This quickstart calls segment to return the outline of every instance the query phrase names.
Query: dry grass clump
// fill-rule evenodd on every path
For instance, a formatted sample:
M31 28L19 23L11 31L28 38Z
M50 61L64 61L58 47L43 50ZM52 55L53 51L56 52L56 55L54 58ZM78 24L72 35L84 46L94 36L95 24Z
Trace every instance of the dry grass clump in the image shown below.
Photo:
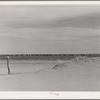
M53 65L55 66L51 68L56 69L60 68L65 67L72 63L83 64L85 64L96 60L94 58L90 58L86 56L77 56L75 57L69 61L70 60L57 60L57 64L55 65Z

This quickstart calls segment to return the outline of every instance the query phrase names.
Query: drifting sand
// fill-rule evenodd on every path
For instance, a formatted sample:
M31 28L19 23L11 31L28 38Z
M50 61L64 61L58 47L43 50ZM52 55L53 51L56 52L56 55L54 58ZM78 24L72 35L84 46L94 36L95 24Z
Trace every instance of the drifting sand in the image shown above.
M89 59L87 58L79 60L74 59L70 61L11 61L11 65L10 63L11 69L12 71L10 75L7 75L6 61L0 63L0 91L100 91L100 58L98 57L97 57ZM55 66L56 64L56 68Z

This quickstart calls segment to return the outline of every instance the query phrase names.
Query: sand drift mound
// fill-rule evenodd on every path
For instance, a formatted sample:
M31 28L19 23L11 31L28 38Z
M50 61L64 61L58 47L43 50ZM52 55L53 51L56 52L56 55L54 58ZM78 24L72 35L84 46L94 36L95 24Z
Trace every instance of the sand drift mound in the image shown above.
M0 91L100 91L100 58L98 57L94 57L90 58L86 57L76 57L70 60L66 60L48 61L10 61L11 74L7 75L9 74L6 73L7 67L5 62L1 64L0 65Z

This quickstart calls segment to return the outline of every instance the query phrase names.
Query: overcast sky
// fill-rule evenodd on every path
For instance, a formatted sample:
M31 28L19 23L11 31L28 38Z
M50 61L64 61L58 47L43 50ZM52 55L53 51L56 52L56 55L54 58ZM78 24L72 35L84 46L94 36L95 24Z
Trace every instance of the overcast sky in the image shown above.
M38 6L37 5L19 6L4 6L0 5L0 54L26 54L46 53L51 54L60 53L64 54L69 53L100 53L100 6L98 5L86 5L88 6L83 5L79 6L80 5L61 5L48 6L44 5Z

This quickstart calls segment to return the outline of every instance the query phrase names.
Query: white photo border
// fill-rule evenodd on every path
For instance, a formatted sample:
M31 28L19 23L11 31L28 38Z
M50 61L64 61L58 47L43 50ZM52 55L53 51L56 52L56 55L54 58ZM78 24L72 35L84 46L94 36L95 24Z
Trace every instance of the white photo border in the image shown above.
M89 91L90 92L77 91L79 92L75 91L70 91L72 92L65 91L67 92L63 91L0 91L0 99L100 99L100 92L95 92L97 91L93 92ZM100 5L100 1L0 1L0 5Z

